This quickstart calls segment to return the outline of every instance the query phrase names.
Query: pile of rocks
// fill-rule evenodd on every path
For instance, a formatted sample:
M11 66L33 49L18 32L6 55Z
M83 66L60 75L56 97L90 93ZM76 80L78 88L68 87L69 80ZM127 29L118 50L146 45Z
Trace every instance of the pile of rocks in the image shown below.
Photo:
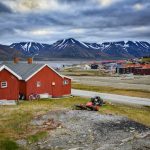
M150 128L130 120L126 118L121 116L105 115L100 114L97 112L86 111L74 110L65 110L61 111L52 111L32 121L32 125L35 125L41 127L44 125L48 127L53 126L50 128L56 130L50 130L47 138L42 140L37 143L32 144L27 147L33 150L41 149L46 150L46 149L51 150L55 149L56 150L64 149L65 150L115 150L128 150L137 149L148 150L145 148L150 148Z

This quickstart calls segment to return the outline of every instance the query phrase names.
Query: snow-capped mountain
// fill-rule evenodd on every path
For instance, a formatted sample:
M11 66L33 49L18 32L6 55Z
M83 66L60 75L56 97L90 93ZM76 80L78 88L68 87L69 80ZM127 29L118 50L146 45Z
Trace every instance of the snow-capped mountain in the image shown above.
M44 50L48 47L50 46L47 44L42 44L34 42L21 42L19 43L14 43L9 46L11 48L13 48L22 52L24 55L29 56L34 56L39 55L40 51L44 49Z
M60 58L81 59L108 59L113 58L111 59L130 58L148 56L150 55L150 43L142 41L135 41L137 42L130 41L126 42L122 41L116 42L106 42L101 44L93 43L82 42L74 39L72 38L68 38L70 39L66 39L60 40L52 44L45 44L32 42L28 42L14 43L8 47L16 50L20 52L25 56L30 56L43 60L43 59Z
M60 40L50 46L51 55L53 55L53 57L62 58L95 58L99 57L99 53L100 51L96 49L91 49L86 43L78 41L72 38L68 38L70 39L66 39Z

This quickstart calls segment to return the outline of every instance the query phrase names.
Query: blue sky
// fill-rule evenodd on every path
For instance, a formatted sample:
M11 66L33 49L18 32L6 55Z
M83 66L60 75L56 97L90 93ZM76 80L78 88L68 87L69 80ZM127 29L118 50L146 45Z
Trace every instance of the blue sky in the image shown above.
M45 43L52 43L56 41L64 38L68 38L72 37L82 41L90 42L94 42L101 43L105 41L132 40L136 41L141 40L150 41L150 0L0 0L0 44L10 44L14 42L27 41L33 41Z

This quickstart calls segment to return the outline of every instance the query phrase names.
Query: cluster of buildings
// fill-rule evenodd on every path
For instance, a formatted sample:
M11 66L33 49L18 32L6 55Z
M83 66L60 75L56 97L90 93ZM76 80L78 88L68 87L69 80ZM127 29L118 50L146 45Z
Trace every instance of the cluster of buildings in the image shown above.
M102 63L105 69L109 70L114 72L115 69L115 73L120 74L127 74L142 75L150 75L150 63L140 62L142 61L136 60L130 60L132 61L128 60L127 61L125 60L118 60L120 61L109 62L109 61Z
M100 70L105 72L109 72L115 74L115 73L120 74L126 74L143 75L150 75L150 63L146 62L143 62L138 59L133 59L135 60L108 60L96 62L89 62L78 65L72 66L72 67L77 69L80 70Z

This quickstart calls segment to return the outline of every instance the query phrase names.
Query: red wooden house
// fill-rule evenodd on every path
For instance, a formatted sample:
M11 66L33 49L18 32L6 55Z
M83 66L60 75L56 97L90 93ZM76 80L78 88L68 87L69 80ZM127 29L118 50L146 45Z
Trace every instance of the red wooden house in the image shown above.
M59 97L66 96L71 94L71 79L67 77L61 75L49 66L45 64L38 64L18 63L6 63L8 64L4 64L0 65L0 100L17 100L20 94L24 95L28 100L31 94L38 94L42 97Z

